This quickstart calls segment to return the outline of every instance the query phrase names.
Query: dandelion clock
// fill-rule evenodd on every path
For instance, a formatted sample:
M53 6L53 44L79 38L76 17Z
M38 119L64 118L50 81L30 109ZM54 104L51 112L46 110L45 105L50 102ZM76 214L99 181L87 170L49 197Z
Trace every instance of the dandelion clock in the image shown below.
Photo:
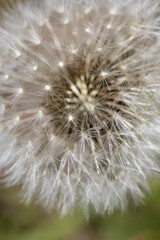
M125 209L131 199L136 203L143 198L144 192L149 189L147 180L159 173L160 133L160 28L159 5L158 1L150 0L89 0L85 1L59 0L30 0L16 3L12 6L8 6L1 11L0 33L0 161L1 181L8 186L20 185L22 197L27 203L34 199L49 210L54 209L60 210L63 214L72 212L77 205L86 213L91 204L98 213L111 212L116 208Z

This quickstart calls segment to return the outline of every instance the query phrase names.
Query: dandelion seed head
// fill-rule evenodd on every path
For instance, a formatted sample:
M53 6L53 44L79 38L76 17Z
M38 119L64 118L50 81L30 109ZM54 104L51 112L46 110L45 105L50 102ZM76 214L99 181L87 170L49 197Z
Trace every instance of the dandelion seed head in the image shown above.
M159 114L160 104L160 80L160 55L159 20L157 12L159 7L156 1L147 0L143 1L134 0L125 1L97 0L77 1L67 0L63 1L51 0L30 1L18 2L16 6L2 11L2 20L0 24L0 52L1 56L0 63L0 169L3 173L3 181L10 185L20 184L22 188L22 197L28 203L35 197L47 210L60 209L63 214L73 211L77 203L86 215L90 204L94 206L95 210L102 214L106 211L111 214L115 208L125 209L132 198L135 203L143 198L144 191L149 189L147 179L159 173L159 165L157 158L160 152L159 148L160 120Z

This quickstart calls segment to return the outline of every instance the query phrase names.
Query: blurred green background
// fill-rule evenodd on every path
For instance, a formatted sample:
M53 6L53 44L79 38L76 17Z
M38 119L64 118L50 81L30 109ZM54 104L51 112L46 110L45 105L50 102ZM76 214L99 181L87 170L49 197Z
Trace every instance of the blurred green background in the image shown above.
M0 191L0 239L3 240L160 240L160 182L157 181L151 184L152 194L147 194L144 202L137 207L130 206L128 210L124 213L117 211L112 216L104 215L103 217L98 215L92 210L90 212L90 216L87 221L79 211L70 216L61 217L59 213L53 211L49 214L45 213L41 207L32 203L28 206L26 206L20 202L18 196L16 188L6 189L5 190L1 184Z
M59 213L55 212L51 212L50 214L45 213L41 207L32 203L28 206L26 206L19 201L17 188L5 189L0 184L0 240L160 240L160 180L151 182L152 193L147 195L143 203L136 207L130 206L128 210L124 213L117 211L112 216L104 215L103 217L98 215L92 210L90 211L90 215L87 221L80 212L75 212L74 215L70 216L61 217ZM0 4L2 7L6 0L0 0Z

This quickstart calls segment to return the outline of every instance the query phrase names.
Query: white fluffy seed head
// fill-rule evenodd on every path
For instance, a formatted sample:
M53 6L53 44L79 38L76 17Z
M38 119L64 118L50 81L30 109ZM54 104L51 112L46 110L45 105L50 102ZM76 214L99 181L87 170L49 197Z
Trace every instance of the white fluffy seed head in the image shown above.
M48 209L61 209L62 213L72 212L77 203L87 213L88 205L92 204L97 212L103 213L107 210L110 214L117 207L124 209L128 204L128 200L132 198L135 202L142 197L144 190L148 189L147 178L159 173L158 153L160 155L160 111L160 57L159 18L157 13L159 7L156 0L141 1L137 0L120 1L114 0L79 0L75 1L69 0L60 1L54 0L30 1L18 2L13 9L3 11L0 29L0 155L0 170L4 173L3 180L9 185L21 184L22 188L22 196L28 203L35 195L40 203Z

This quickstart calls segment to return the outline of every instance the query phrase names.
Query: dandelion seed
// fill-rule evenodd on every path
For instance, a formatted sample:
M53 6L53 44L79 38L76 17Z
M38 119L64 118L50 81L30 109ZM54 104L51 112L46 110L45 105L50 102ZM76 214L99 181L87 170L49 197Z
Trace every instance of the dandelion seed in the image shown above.
M5 76L5 80L9 79L10 76L7 74Z
M38 67L36 64L34 67L33 65L33 70L36 71L37 71Z
M16 57L19 58L21 56L21 52L17 51L16 53Z
M61 68L65 65L64 64L63 62L59 62L58 64Z
M74 54L77 53L77 49L73 49L70 51Z
M107 23L107 29L111 29L112 27L113 26L109 23L108 25Z
M38 116L41 117L43 116L43 113L40 109L38 112Z
M50 85L46 85L45 88L46 91L52 90L51 89Z
M68 116L69 121L73 121L73 116L71 115Z
M103 49L99 47L98 49L97 47L97 51L101 52L102 50Z
M63 23L66 24L70 23L69 22L69 19L65 19Z
M102 77L105 77L109 74L106 72L102 71L101 74Z
M15 122L19 122L20 121L20 117L18 116L15 117Z
M88 27L87 29L86 27L85 32L90 33L91 31Z
M23 88L19 88L18 90L17 88L17 93L21 95L23 92Z

